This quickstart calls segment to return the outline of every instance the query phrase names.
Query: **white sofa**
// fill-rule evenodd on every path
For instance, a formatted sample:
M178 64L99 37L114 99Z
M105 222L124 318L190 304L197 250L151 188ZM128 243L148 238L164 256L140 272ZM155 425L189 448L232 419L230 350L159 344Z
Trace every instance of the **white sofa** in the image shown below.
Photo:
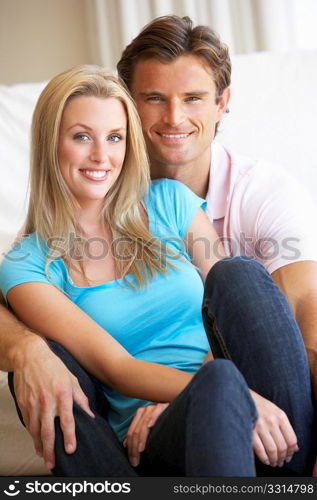
M317 141L315 136L317 109L317 51L278 54L270 53L260 53L233 57L232 100L230 104L230 113L225 117L218 134L218 140L233 147L242 153L280 163L297 177L298 181L305 184L312 196L316 198L317 188ZM45 83L34 83L18 84L10 87L0 85L0 153L2 173L0 203L0 252L7 250L23 222L25 214L28 171L29 139L29 129L34 103ZM48 474L41 461L34 453L31 439L18 420L13 403L7 387L6 374L0 372L0 476L25 475L40 475Z

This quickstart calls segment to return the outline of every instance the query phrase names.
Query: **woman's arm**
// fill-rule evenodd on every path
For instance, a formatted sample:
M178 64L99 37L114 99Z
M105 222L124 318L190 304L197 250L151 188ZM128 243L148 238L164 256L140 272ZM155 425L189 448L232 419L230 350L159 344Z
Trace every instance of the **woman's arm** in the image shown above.
M31 282L17 285L8 292L8 300L15 313L29 327L40 332L45 337L60 343L77 359L85 369L107 385L128 396L152 401L165 402L171 401L181 392L191 379L191 375L176 369L157 364L134 359L122 346L94 321L57 289L53 286L45 283Z
M209 271L214 264L226 256L222 243L212 224L202 209L199 209L193 219L185 236L185 243L189 254L200 273L204 281Z

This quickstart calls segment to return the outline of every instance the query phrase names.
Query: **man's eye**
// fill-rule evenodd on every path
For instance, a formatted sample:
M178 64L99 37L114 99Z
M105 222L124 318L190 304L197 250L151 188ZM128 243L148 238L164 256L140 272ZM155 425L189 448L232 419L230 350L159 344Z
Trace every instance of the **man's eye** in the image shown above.
M116 134L112 134L108 137L108 141L113 142L118 142L123 138L120 135Z
M200 100L200 98L196 96L190 96L186 98L186 101L191 102L195 102Z
M89 140L89 137L85 134L76 134L74 137L74 139L79 141L81 142L85 142Z
M147 101L155 102L159 102L163 99L159 96L149 96L147 99Z

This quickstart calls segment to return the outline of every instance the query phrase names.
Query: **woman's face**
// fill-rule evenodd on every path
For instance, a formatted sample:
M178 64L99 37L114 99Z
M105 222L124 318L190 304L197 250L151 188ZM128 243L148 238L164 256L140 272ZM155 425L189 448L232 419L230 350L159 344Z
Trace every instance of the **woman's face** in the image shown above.
M127 117L123 104L117 98L102 98L89 96L80 96L71 99L67 104L64 110L61 123L58 147L58 155L61 174L68 187L81 206L96 202L101 203L104 198L117 179L121 171L125 156L126 149Z

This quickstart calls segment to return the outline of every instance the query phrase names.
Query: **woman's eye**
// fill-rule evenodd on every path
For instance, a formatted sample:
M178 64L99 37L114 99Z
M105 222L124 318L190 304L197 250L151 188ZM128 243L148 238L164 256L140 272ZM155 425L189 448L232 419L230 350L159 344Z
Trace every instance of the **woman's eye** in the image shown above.
M89 140L89 137L85 134L76 134L74 137L74 139L79 141L81 142L85 142Z
M113 134L108 137L108 141L113 142L119 142L121 140L121 136L117 134Z

